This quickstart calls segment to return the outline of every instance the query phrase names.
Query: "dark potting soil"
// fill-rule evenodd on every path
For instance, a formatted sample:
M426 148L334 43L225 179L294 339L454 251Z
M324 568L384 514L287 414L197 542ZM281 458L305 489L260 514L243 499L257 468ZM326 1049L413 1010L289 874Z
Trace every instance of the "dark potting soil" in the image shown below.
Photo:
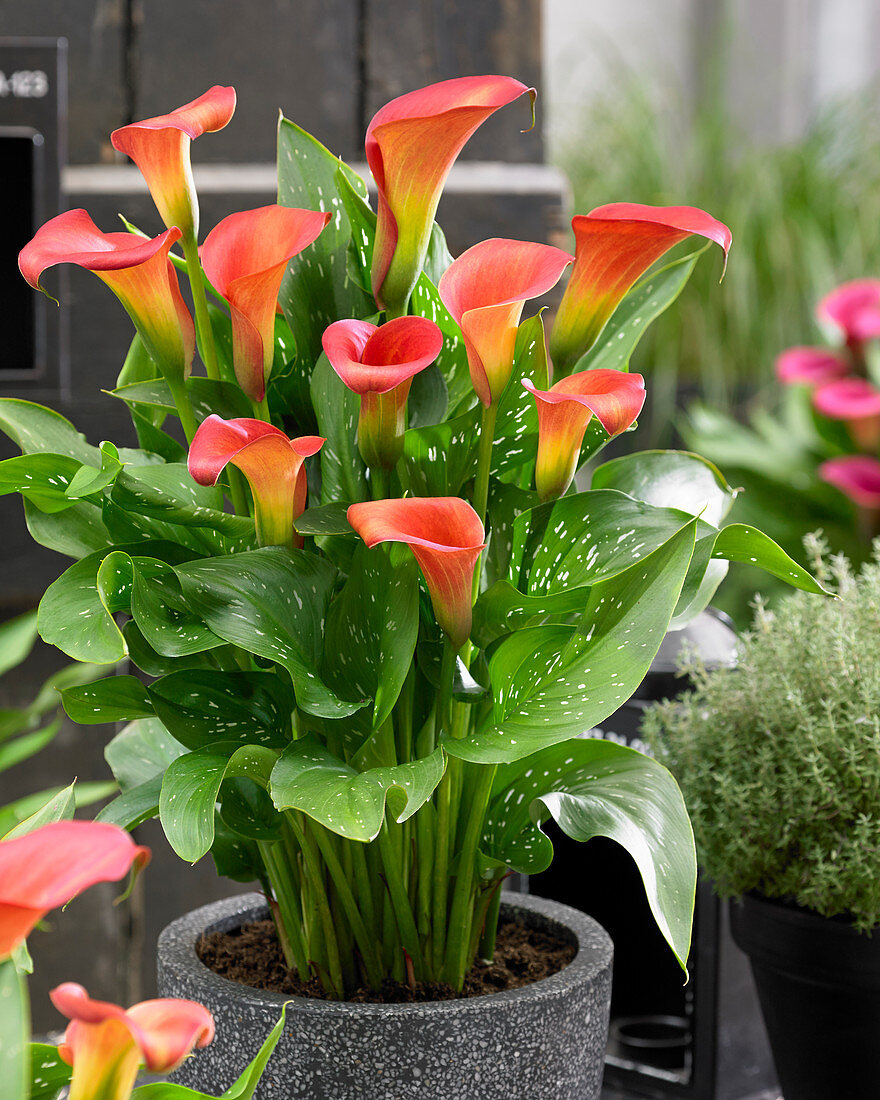
M494 961L490 963L478 961L467 974L463 991L458 995L451 986L437 982L418 982L413 989L405 983L386 979L381 990L357 989L347 1000L360 1003L408 1003L481 996L523 986L552 975L569 964L577 951L575 945L553 934L513 922L499 924ZM213 932L202 936L196 946L198 957L210 969L227 979L257 988L289 995L326 999L324 991L316 977L304 983L285 964L273 922L267 919L250 923L230 932Z

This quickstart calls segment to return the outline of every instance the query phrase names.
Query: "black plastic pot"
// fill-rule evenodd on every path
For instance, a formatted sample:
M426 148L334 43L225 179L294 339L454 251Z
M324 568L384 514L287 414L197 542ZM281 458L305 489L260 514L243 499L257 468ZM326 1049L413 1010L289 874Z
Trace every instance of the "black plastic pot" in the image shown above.
M845 920L824 918L806 909L748 895L742 901L730 903L731 928L735 942L749 956L782 1090L786 1100L876 1100L880 1095L880 932L860 934Z

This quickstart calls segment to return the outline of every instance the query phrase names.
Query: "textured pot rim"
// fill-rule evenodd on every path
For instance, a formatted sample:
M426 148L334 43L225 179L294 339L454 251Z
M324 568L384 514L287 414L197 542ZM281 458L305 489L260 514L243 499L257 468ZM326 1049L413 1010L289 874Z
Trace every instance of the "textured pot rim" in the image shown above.
M258 893L241 894L203 906L182 916L167 926L159 936L158 953L160 967L179 976L184 975L193 983L226 998L235 995L242 1003L255 1008L288 1005L298 1014L350 1018L353 1012L366 1017L419 1017L481 1012L523 1002L538 1002L546 998L555 998L598 978L613 960L613 944L607 933L595 920L572 907L536 896L505 891L502 895L502 908L509 910L525 910L560 925L576 938L577 950L572 962L556 973L527 986L471 998L398 1004L366 1004L297 997L258 989L222 977L203 964L195 952L196 942L206 928L234 918L249 919L268 910L264 896Z

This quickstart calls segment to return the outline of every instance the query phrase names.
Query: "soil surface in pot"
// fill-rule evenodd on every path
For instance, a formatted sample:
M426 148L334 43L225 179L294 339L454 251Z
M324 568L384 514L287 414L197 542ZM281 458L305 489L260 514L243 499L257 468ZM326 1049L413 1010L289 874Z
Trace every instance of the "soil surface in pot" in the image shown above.
M463 991L459 994L449 985L436 982L418 982L413 989L405 983L386 980L381 990L358 989L347 1000L360 1003L409 1003L482 996L524 986L548 977L567 966L575 956L576 945L561 937L513 921L499 924L494 961L490 963L478 961L467 974ZM250 923L229 932L212 932L202 936L196 946L198 956L205 966L227 979L257 988L289 995L325 999L325 992L316 978L303 983L296 973L286 967L272 920L267 919Z

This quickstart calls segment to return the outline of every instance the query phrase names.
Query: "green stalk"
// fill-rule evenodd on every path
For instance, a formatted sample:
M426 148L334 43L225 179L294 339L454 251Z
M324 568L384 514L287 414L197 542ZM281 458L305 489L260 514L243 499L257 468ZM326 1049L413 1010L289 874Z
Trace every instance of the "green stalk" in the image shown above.
M421 978L425 972L420 942L408 895L396 859L395 845L391 836L387 821L383 821L378 841L384 868L389 897L403 948L411 959L416 978Z
M480 518L481 522L485 524L485 520L488 498L488 491L492 457L492 449L497 417L497 407L494 403L487 408L483 407L479 445L477 470L474 486L474 507ZM475 578L480 574L475 569Z
M254 411L255 418L271 424L271 415L269 409L266 393L264 392L263 398L259 402L255 401L252 402Z
M496 882L492 883L487 890L488 897L482 910L481 918L474 931L476 935L472 937L471 956L479 953L479 957L490 962L494 956L501 898L503 878L499 878Z
M366 845L356 841L349 841L348 846L351 852L352 862L352 872L360 908L369 931L374 940L378 943L381 937L381 933L373 893L372 881L367 869L366 850Z
M258 846L275 898L278 910L277 915L273 907L273 915L288 967L294 965L301 980L307 981L310 975L307 952L302 937L302 914L298 892L291 876L291 870L277 841L257 841Z
M437 788L436 797L437 820L435 834L432 899L432 964L434 973L438 974L443 965L446 937L447 904L448 900L450 851L450 833L452 825L451 800L453 779L454 761L448 757L447 768ZM449 716L451 704L455 666L455 651L447 638L444 642L436 725L436 742L439 743L441 731L449 732Z
M328 969L329 991L337 999L344 999L344 988L338 942L324 879L322 873L320 856L315 842L306 829L297 812L285 814L285 820L296 837L302 851L305 875L310 885L312 897L311 901L319 916L325 944Z
M193 299L199 348L208 378L220 381L220 375L213 333L207 307L207 301L198 252L198 246L194 236L188 233L181 240Z
M227 465L225 472L227 479L234 510L236 515L248 517L251 513L246 491L244 485L244 476L241 471L231 465Z
M374 500L378 500L387 499L389 491L389 481L387 472L379 467L370 467L370 478Z
M179 418L181 422L188 445L191 445L198 427L186 387L185 382L179 376L165 375L165 380L171 392Z

